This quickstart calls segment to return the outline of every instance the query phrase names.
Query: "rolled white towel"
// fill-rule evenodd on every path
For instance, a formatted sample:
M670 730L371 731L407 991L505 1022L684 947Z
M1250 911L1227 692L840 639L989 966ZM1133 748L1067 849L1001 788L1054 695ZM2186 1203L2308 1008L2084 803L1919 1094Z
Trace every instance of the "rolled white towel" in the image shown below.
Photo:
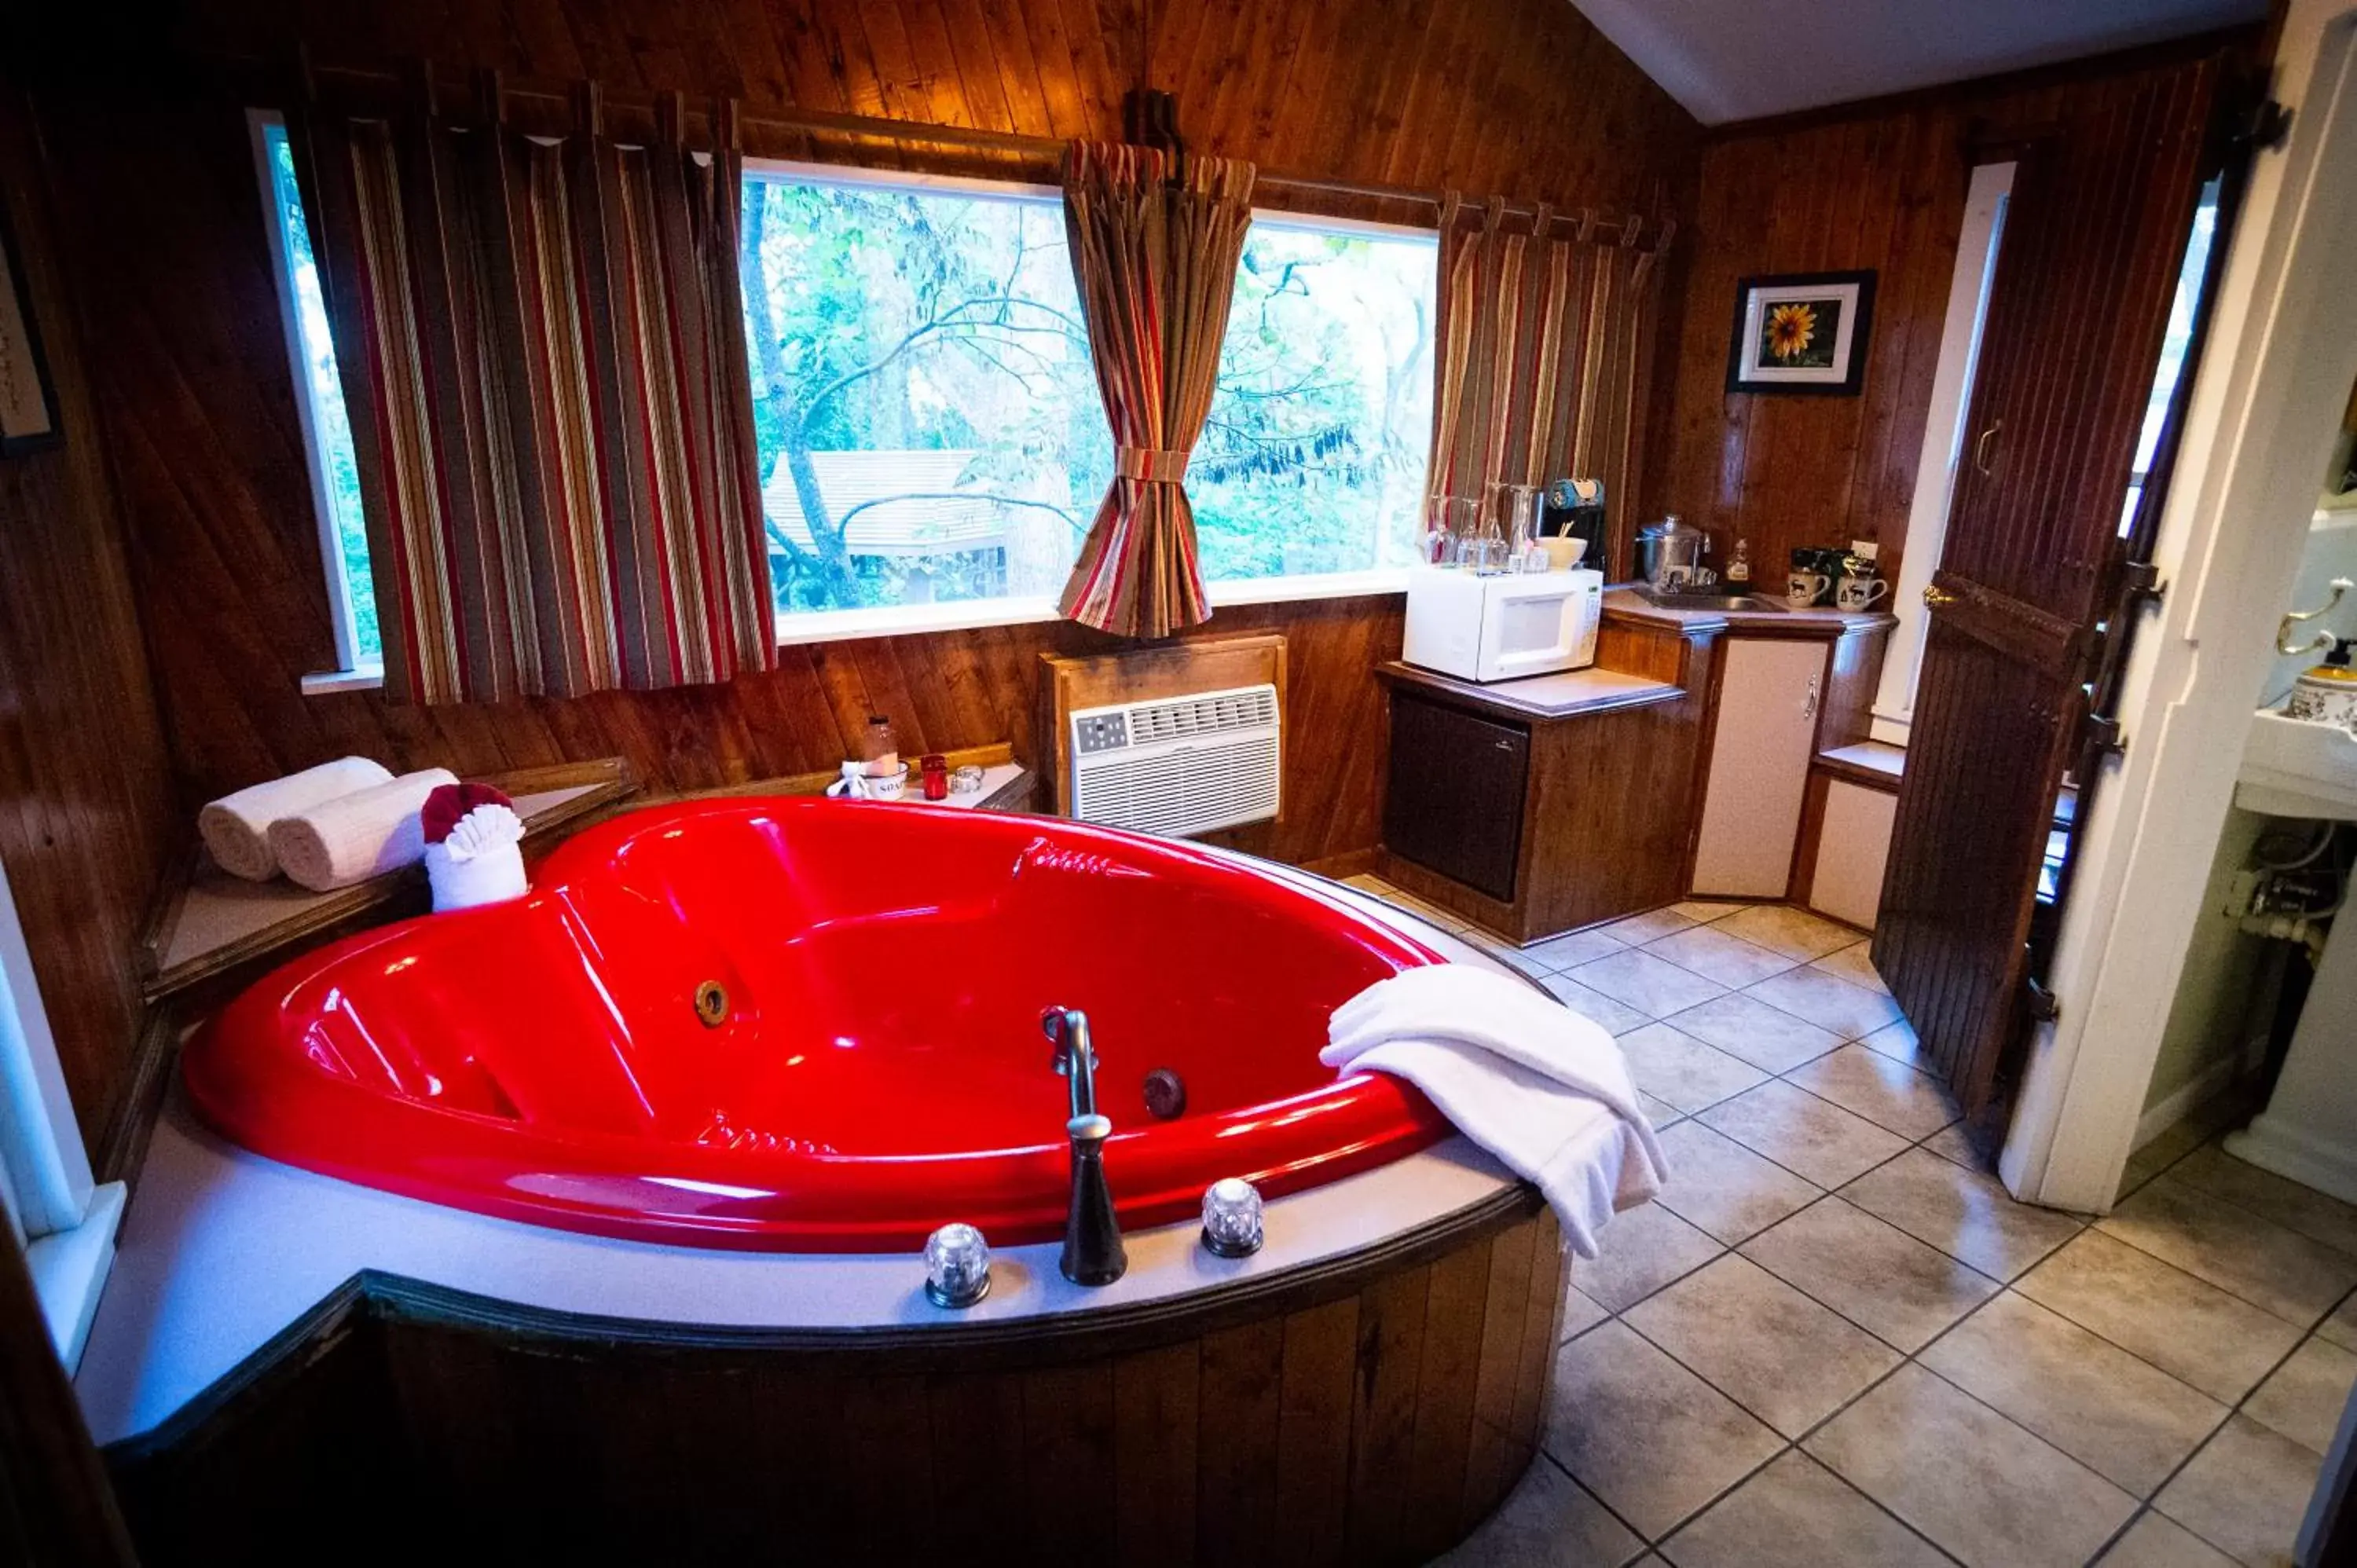
M275 875L280 866L269 840L269 829L278 819L305 811L334 799L388 783L394 776L378 762L360 757L346 757L233 792L202 807L199 818L199 836L216 864L233 875L256 882Z
M426 843L424 852L434 910L440 913L518 898L529 890L520 847L524 830L521 820L510 806L488 804L477 807L458 821L443 842Z
M408 774L375 787L324 802L273 822L269 838L278 864L289 878L314 892L333 890L419 861L424 845L419 811L435 788L457 781L450 771L436 768Z

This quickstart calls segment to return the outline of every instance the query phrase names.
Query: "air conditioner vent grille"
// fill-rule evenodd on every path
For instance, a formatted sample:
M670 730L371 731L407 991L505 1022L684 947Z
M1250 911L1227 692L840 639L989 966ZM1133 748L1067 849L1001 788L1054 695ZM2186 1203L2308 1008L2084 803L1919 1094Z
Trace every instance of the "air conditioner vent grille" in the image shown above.
M1281 808L1281 714L1273 684L1085 710L1071 713L1071 804L1076 819L1174 837L1274 818Z
M1278 717L1274 686L1265 686L1132 705L1130 726L1133 745L1275 725Z

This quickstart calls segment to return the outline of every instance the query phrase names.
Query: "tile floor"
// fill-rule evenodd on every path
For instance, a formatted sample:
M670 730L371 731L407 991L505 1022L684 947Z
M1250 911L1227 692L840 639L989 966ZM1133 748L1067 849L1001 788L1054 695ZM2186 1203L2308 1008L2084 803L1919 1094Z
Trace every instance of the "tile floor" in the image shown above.
M2137 1152L2113 1214L2097 1220L2014 1204L1965 1144L1943 1090L1910 1065L1914 1041L1853 930L1785 907L1688 903L1501 956L1614 1031L1627 1054L1674 1168L1660 1201L1618 1218L1598 1261L1574 1265L1545 1454L1500 1514L1448 1560L1452 1564L2268 1564L2284 1563L2357 1369L2357 1210L2228 1157L2204 1125L2185 1125ZM1369 878L1354 881L1429 917L1438 913Z

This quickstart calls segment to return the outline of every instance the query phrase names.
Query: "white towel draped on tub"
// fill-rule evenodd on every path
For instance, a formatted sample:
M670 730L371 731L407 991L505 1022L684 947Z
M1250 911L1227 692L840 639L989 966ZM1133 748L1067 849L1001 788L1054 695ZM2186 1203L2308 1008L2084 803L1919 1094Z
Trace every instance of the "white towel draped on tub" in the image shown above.
M280 868L268 837L272 823L340 797L390 782L394 776L376 761L358 757L347 757L236 791L202 807L199 818L199 836L216 864L233 875L253 881L268 880Z
M1542 1189L1577 1256L1596 1257L1598 1234L1615 1211L1652 1198L1666 1176L1666 1163L1641 1109L1623 1056L1605 1029L1516 978L1469 965L1443 964L1415 968L1374 984L1335 1011L1320 1060L1345 1071L1380 1070L1412 1082L1467 1135ZM1614 1117L1619 1136L1598 1140L1592 1135L1598 1106Z
M374 788L342 796L276 821L269 832L278 864L291 880L315 892L330 891L419 861L424 846L420 810L436 787L457 782L450 771L436 768L407 774Z

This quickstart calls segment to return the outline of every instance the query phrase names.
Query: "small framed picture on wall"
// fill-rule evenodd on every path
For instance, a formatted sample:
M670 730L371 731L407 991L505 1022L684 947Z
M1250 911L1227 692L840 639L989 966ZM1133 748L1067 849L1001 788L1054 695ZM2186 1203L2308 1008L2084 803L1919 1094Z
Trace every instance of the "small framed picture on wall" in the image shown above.
M1876 273L1860 271L1749 277L1738 282L1727 389L1728 392L1855 395L1861 390L1872 315Z
M33 315L28 285L6 212L0 209L0 457L9 457L58 444L60 435L54 394Z

